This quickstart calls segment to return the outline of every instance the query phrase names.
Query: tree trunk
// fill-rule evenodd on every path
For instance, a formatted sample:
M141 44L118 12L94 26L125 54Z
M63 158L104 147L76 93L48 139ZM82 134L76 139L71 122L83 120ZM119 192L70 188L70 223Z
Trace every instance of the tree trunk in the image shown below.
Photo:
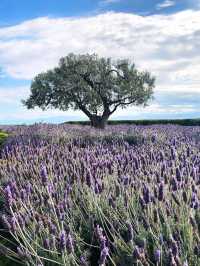
M100 116L97 115L90 117L91 122L91 126L96 127L94 128L104 129L107 123L109 116Z

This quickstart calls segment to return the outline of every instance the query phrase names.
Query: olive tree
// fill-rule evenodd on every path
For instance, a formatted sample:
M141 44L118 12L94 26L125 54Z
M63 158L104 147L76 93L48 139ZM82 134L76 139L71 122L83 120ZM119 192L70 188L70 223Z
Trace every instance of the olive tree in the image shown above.
M141 105L145 106L150 98L152 98L155 79L149 72L137 70L134 64L129 62L129 60L118 60L114 61L110 58L99 57L95 54L88 54L80 55L70 54L65 57L61 58L58 66L51 70L37 75L33 80L31 86L31 94L28 99L23 101L24 105L29 109L39 107L43 109L50 108L57 108L61 110L66 110L70 109L77 110L81 110L90 120L92 126L99 128L104 128L110 116L119 108L125 108L132 105Z

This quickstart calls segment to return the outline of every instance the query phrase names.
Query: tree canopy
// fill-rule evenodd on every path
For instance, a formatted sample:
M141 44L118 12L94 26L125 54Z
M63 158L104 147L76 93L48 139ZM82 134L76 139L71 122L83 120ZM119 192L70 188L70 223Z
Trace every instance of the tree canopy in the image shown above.
M110 58L99 57L95 54L89 55L91 54L76 55L71 53L65 57L61 58L58 66L53 69L38 75L33 79L31 86L31 94L28 99L23 102L28 109L39 107L43 109L52 108L57 108L61 110L66 110L70 109L77 110L81 110L90 119L93 126L103 128L105 125L109 117L119 108L125 108L132 105L146 105L148 100L152 98L155 79L148 71L141 71L137 70L134 63L130 63L128 59L114 61Z

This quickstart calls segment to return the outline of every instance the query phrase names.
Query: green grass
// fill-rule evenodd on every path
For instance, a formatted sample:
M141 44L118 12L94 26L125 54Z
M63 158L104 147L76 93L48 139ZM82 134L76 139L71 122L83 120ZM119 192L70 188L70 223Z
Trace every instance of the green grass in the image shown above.
M7 133L3 132L0 131L0 146L3 144L8 137L9 135Z

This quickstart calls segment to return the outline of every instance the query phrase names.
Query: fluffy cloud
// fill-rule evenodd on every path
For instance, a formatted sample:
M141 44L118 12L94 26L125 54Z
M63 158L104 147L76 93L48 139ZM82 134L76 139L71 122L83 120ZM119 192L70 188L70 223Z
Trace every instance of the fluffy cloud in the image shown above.
M150 70L157 78L157 82L156 93L162 92L164 96L168 92L174 92L184 93L188 91L192 92L194 97L200 90L200 55L199 51L200 35L200 11L188 10L179 13L168 15L153 15L145 17L133 14L117 13L112 12L98 15L92 17L76 18L51 18L45 17L27 21L16 26L0 28L0 65L8 75L14 78L27 79L31 79L37 74L55 66L58 62L59 58L71 52L78 53L97 53L102 56L117 58L125 57L135 61L138 68ZM183 111L176 102L173 107L170 105L171 110ZM191 100L188 108L187 100L184 104L192 113ZM157 103L161 112L169 107L162 107ZM151 112L151 108L146 110Z
M134 59L138 67L148 69L158 76L159 85L163 82L165 86L177 83L183 83L187 78L187 82L193 83L194 79L198 79L196 74L199 73L200 63L199 45L200 39L200 32L199 28L200 18L200 11L194 11L190 10L171 15L155 15L144 17L132 14L118 13L108 13L86 18L60 18L56 19L46 18L40 18L33 20L11 27L0 28L0 63L11 77L18 78L30 79L38 73L56 65L60 57L72 52L78 53L95 52L103 56L110 56L115 58L124 57Z
M26 87L13 87L15 88L0 87L0 106L2 107L3 105L10 104L16 104L16 102L22 100L20 99L24 98L28 96L28 88Z
M165 0L165 1L156 5L156 9L159 10L173 6L177 3L176 2L172 0Z

